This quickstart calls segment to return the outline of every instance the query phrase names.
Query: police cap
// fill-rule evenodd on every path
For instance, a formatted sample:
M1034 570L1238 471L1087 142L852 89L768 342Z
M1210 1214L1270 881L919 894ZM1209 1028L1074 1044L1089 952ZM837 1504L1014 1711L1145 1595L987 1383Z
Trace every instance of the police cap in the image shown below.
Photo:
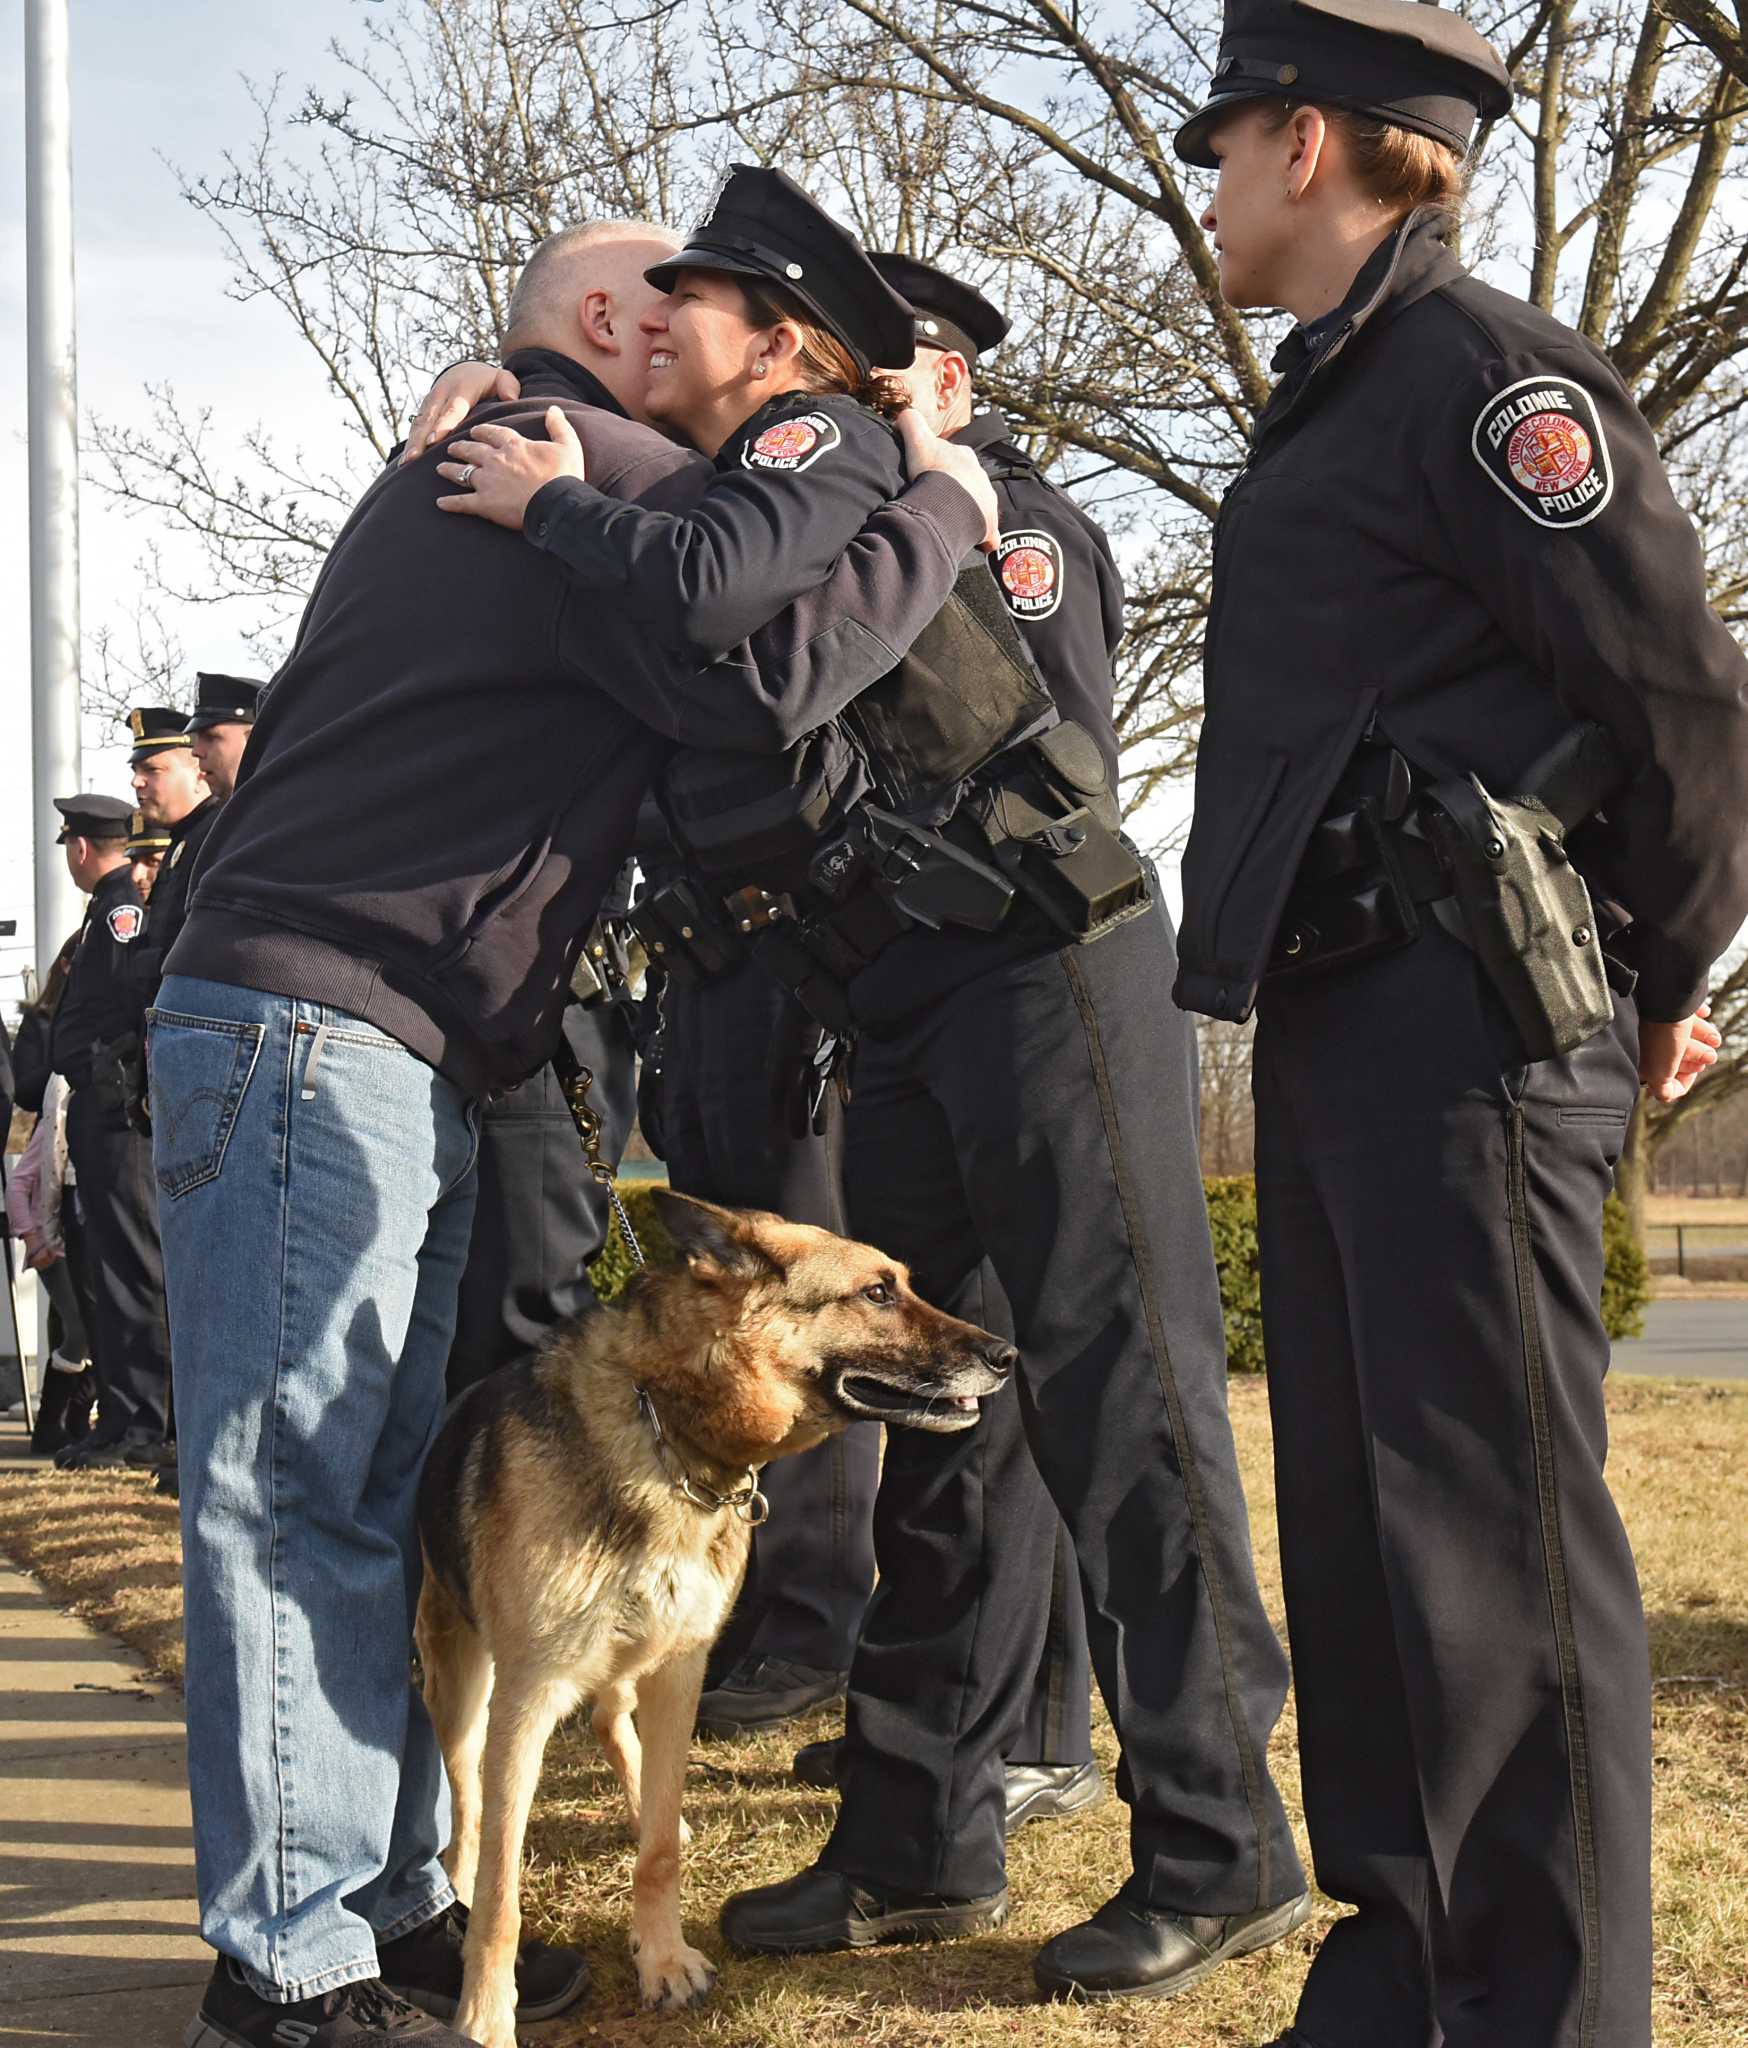
M698 269L767 280L790 294L848 349L864 376L877 366L902 369L915 360L914 323L910 305L882 279L854 236L832 219L780 170L736 164L731 168L708 215L680 251L644 273L648 283L669 292L681 270Z
M171 836L167 827L149 824L138 809L131 812L128 829L126 851L130 857L137 858L155 854L161 855L171 845Z
M869 260L885 281L908 301L915 313L916 346L954 350L973 362L980 352L995 348L1009 333L1009 320L992 302L968 285L932 265L900 253L871 253Z
M172 747L188 747L190 741L186 726L186 714L171 707L147 706L133 708L127 715L127 722L134 741L129 763L135 763L153 753Z
M197 703L185 723L185 730L190 735L221 724L254 724L261 688L261 682L210 672L197 672Z
M97 840L121 840L127 836L133 814L132 807L124 800L97 793L83 793L78 795L51 800L65 822L55 841L59 845L76 836Z
M1509 75L1495 49L1459 15L1419 0L1227 0L1225 22L1207 103L1177 130L1174 147L1180 159L1207 169L1218 166L1207 137L1229 107L1247 99L1284 97L1327 104L1371 115L1467 152L1478 114L1494 120L1509 111L1513 99Z

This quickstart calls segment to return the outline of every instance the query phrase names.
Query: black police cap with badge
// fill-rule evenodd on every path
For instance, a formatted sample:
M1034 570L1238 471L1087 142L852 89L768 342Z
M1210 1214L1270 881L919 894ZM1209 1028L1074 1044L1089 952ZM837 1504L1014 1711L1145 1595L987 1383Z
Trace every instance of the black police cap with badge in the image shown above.
M780 170L736 164L731 167L707 217L678 252L644 274L661 291L671 291L680 272L691 269L760 279L786 291L848 349L864 376L876 368L903 368L915 359L914 318L910 304L884 281L856 240Z
M98 793L83 793L70 797L53 799L53 805L63 818L63 826L56 839L56 844L63 844L73 836L95 840L119 840L126 839L134 813L131 806L123 800Z
M185 722L185 730L189 735L223 724L253 725L257 713L259 696L263 686L260 682L212 672L197 672L197 703Z
M137 859L165 853L171 846L171 835L167 827L148 823L138 809L131 812L127 836L126 850L130 858Z
M944 271L908 255L892 252L872 252L868 259L884 280L906 299L915 312L915 346L955 351L971 362L1006 339L1010 324L1005 315L982 294Z
M129 763L135 763L152 754L173 747L190 746L186 714L171 707L147 706L133 708L127 715L127 722L134 742Z
M1477 116L1496 120L1511 110L1510 75L1492 46L1461 17L1422 0L1229 0L1208 102L1177 130L1176 155L1199 168L1218 168L1208 135L1230 108L1249 99L1278 99L1325 104L1370 115L1467 152Z

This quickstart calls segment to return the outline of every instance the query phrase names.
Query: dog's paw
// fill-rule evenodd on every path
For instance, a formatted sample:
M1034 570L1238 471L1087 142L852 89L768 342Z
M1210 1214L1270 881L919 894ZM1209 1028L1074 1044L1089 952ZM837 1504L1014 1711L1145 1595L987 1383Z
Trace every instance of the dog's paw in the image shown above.
M651 1946L634 1949L643 2009L674 2013L701 2002L710 1994L717 1978L716 1968L706 1956L681 1942L669 1948L658 1949Z
M513 1998L468 1996L464 1986L464 1993L453 2022L455 2029L470 2041L479 2043L479 2048L518 2048Z

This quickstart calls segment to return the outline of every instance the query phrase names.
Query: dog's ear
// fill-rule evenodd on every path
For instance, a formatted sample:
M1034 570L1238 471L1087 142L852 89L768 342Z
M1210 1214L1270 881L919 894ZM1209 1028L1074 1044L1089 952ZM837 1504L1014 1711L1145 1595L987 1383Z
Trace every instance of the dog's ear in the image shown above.
M771 1259L758 1240L752 1220L737 1212L659 1187L651 1192L660 1219L690 1267L702 1278L717 1274L742 1280L781 1276L781 1268Z

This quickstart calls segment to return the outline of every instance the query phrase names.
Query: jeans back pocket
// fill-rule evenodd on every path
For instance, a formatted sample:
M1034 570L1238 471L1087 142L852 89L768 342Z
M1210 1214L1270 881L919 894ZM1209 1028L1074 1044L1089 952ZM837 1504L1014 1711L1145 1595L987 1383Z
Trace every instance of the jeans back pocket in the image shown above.
M259 1053L265 1029L261 1024L212 1019L159 1010L149 1012L148 1072L153 1132L153 1157L156 1182L163 1195L174 1199L217 1176Z

